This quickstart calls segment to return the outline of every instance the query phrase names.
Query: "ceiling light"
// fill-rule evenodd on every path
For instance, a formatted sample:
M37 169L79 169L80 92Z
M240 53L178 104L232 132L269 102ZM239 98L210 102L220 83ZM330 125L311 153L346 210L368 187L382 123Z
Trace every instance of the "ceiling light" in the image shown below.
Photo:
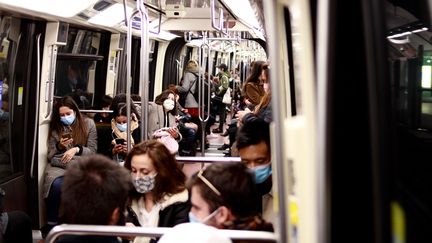
M66 17L72 17L91 6L99 0L74 0L72 5L70 0L0 0L0 4L4 4L20 8L49 14L57 16Z
M124 11L124 6L121 4L117 3L109 7L100 13L90 18L88 22L94 24L100 25L107 26L109 27L114 26L121 22L125 20ZM132 13L132 8L127 6L127 18L129 19Z

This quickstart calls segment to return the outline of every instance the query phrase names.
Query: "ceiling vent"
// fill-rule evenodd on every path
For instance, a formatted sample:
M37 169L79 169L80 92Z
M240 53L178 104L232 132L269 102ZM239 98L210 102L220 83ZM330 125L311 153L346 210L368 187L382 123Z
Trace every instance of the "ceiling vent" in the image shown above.
M186 15L186 11L184 5L182 4L167 4L165 8L165 13L167 18L182 18Z

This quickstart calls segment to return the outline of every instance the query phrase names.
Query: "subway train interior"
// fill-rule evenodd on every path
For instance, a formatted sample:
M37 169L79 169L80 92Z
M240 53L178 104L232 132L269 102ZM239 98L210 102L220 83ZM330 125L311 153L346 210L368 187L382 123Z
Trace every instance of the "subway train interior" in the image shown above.
M1 199L3 211L21 210L31 217L35 242L40 239L39 230L46 222L42 190L45 169L48 163L48 133L55 99L75 92L79 97L80 109L89 115L101 112L101 103L105 94L113 97L121 93L140 96L143 109L170 85L180 83L189 59L197 60L204 79L217 74L219 65L225 64L242 85L250 73L250 64L258 60L269 63L272 111L271 138L274 207L277 217L272 242L328 243L343 242L427 242L432 239L432 192L432 104L432 0L426 0L111 0L0 0L0 187L5 192ZM225 138L217 134L206 135L204 131L199 136L213 136L207 149L202 139L196 156L177 155L179 163L191 164L220 163L227 161L241 161L236 157L227 157L215 148L224 144ZM204 86L200 90L200 121L206 126L205 104L211 101ZM232 102L226 109L233 119L237 103ZM142 116L141 124L147 124L147 116Z

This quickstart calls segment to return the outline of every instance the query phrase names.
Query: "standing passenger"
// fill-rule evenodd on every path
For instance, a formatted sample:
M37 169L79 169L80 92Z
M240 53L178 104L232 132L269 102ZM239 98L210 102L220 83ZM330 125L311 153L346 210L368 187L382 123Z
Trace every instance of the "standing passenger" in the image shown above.
M92 154L96 152L97 148L97 135L94 121L88 118L82 116L76 104L71 97L66 96L55 102L50 124L48 142L48 155L49 163L45 169L44 194L44 198L46 198L47 220L47 226L43 227L43 234L47 233L50 229L58 223L58 215L61 193L61 186L63 182L63 175L68 164L83 155Z
M182 94L187 92L185 101L184 108L188 109L188 113L195 117L199 115L198 112L198 103L194 96L195 92L198 92L198 89L195 87L198 87L198 74L199 70L198 63L194 60L190 60L187 64L186 69L183 76L183 80L180 87L179 85L176 89Z
M132 188L130 175L126 169L116 164L107 158L100 155L94 155L85 157L70 165L66 171L62 191L62 222L69 224L98 225L125 225L125 219L124 214L126 202L131 186ZM114 236L89 236L68 235L60 237L59 243L86 242L93 242L117 243L121 242Z
M227 105L222 102L223 97L229 86L229 81L230 75L227 69L228 69L227 65L222 63L218 67L219 70L218 77L219 82L215 88L215 93L216 97L213 99L213 103L217 106L217 112L219 116L219 127L215 129L213 129L212 133L223 133L223 127L225 122L226 116L226 106Z
M185 186L185 176L179 167L174 157L162 143L154 140L149 140L136 145L130 152L127 157L124 166L131 172L134 189L132 189L130 201L131 203L128 207L128 222L132 222L135 226L150 227L172 227L181 223L188 222L188 214L190 207L188 192ZM133 243L150 242L155 242L155 240L143 237L137 237Z

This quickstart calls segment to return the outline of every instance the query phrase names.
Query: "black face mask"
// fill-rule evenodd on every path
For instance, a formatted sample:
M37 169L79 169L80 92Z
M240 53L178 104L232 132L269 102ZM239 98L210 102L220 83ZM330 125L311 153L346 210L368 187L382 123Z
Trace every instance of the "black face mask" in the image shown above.
M269 176L264 182L257 184L256 185L257 190L260 196L262 196L270 192L272 188L272 176Z

